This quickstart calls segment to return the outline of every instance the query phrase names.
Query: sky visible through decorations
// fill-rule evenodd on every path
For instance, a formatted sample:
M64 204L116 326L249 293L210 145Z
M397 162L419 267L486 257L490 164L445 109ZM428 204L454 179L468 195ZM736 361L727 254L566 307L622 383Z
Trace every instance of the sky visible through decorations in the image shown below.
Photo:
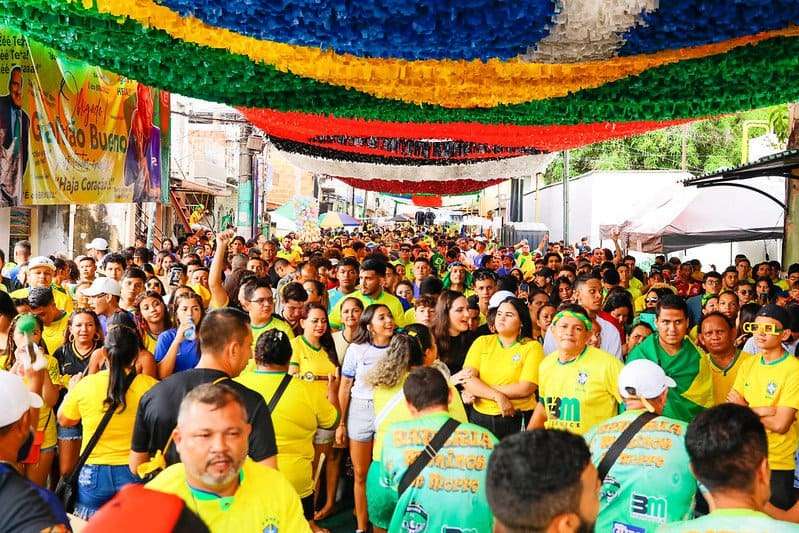
M238 107L249 120L269 134L280 151L293 156L305 169L342 177L362 188L387 192L441 194L474 191L510 177L528 175L552 152L705 118L799 99L799 3L794 0L568 0L520 0L512 3L498 0L283 0L0 0L0 23L45 44L112 71L170 91Z

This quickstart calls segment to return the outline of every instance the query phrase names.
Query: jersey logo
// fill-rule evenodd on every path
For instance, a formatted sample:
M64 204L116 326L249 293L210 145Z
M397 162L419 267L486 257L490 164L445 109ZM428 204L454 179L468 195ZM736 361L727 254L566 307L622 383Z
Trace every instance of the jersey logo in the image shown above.
M667 500L664 498L642 495L644 494L633 493L630 507L631 515L642 520L651 521L659 523L665 523L667 515Z
M269 524L271 525L267 525L263 530L263 533L278 533L278 527L274 524Z
M774 381L769 381L766 388L766 392L769 397L774 396L777 391L778 386L777 385Z
M646 533L646 529L632 525L614 521L612 528L612 533Z
M612 475L607 475L601 487L600 497L600 501L604 502L609 503L616 497L621 489L621 485L618 480L611 476Z
M411 533L422 533L426 530L429 515L420 503L412 502L406 507L402 522L402 530Z
M563 397L545 397L544 399L547 410L554 418L562 421L573 422L580 422L581 418L580 402L577 398Z
M478 530L474 528L463 528L451 526L444 525L441 530L441 533L478 533Z
M515 363L517 363L521 361L521 354L520 354L517 353L512 356L512 361Z
M581 385L585 385L587 382L589 377L587 373L584 371L580 371L577 376L577 383Z

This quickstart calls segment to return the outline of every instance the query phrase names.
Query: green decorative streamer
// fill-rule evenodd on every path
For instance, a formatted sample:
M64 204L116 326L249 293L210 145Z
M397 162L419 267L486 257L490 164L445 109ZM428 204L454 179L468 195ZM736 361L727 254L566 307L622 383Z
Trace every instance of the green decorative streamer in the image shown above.
M233 105L393 122L428 123L468 122L515 125L554 125L653 120L658 121L709 116L762 107L799 99L799 38L777 38L735 49L725 54L666 65L593 89L579 91L564 97L485 109L453 109L432 105L415 105L393 100L377 98L361 92L278 71L273 67L230 52L176 40L163 31L144 27L131 19L120 19L59 0L0 0L0 24L13 28L33 39L109 70L145 83L185 95Z

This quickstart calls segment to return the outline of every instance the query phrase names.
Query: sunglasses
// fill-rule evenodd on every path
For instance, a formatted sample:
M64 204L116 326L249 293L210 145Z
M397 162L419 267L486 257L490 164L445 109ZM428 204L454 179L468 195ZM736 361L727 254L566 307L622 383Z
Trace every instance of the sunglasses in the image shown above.
M646 301L644 302L649 303L656 303L660 300L657 298L648 298L644 300Z
M742 330L746 333L757 334L761 333L774 336L780 335L785 329L773 324L767 323L746 322L742 326Z

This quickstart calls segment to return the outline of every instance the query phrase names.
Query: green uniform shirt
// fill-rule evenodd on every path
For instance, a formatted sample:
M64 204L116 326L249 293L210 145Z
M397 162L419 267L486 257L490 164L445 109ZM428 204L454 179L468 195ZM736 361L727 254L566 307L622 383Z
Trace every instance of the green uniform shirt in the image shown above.
M697 484L690 470L689 459L684 444L684 436L688 424L677 420L659 416L649 422L638 432L613 465L605 479L600 492L600 510L596 525L596 532L633 533L654 533L660 524L686 519L691 516ZM643 409L626 412L599 424L590 430L584 437L591 451L593 463L598 466L610 447L629 424L642 414Z
M369 515L375 525L388 529L389 533L414 531L437 532L452 531L487 532L492 531L493 518L486 499L485 480L488 461L498 439L482 427L467 423L460 424L438 453L400 498L397 493L398 484L409 465L449 417L449 413L436 413L390 425L387 431L380 461L372 463L367 481L367 495Z
M748 509L719 509L697 519L688 521L669 524L662 527L658 533L780 533L799 532L799 525L781 521L775 520L763 513Z
M627 363L639 359L648 359L660 365L667 375L676 381L677 387L669 389L663 416L690 423L701 411L714 405L712 373L707 358L703 357L694 344L686 337L679 352L671 357L660 345L657 332L646 338L643 342L634 348L627 358Z

